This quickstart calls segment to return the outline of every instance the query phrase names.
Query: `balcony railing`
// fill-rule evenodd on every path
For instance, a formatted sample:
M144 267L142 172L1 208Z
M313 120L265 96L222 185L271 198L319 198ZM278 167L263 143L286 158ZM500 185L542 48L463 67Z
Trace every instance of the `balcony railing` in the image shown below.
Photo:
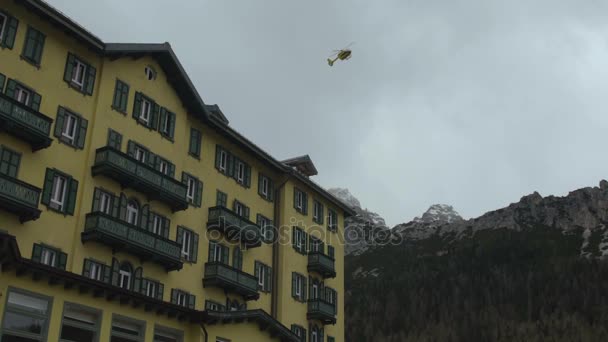
M170 206L174 211L184 210L188 208L188 202L186 196L187 186L174 179L122 152L111 147L106 146L96 150L96 154L95 163L92 168L92 176L103 175L113 179L120 183L122 186L129 187L148 196L148 198L158 200L163 202Z
M0 93L0 129L29 143L33 151L36 151L50 146L52 142L50 135L50 131L53 120L50 118L5 95Z
M138 256L143 260L148 260L162 265L168 270L177 270L181 269L183 264L181 260L181 247L178 243L147 231L111 216L100 212L94 212L86 215L85 228L81 238L83 242L88 241L95 241L109 246L116 250L123 250L134 255Z
M261 246L261 230L259 226L252 222L240 216L234 212L222 206L217 206L209 208L207 225L208 229L217 230L222 231L229 240L234 240L242 242L250 248Z
M309 252L308 259L308 264L307 268L309 272L316 272L320 274L325 278L334 278L336 275L335 266L335 262L333 258L320 252Z
M205 269L203 281L203 287L218 287L243 296L246 300L259 298L258 287L258 281L256 277L237 269L225 264L213 262L205 264Z
M39 199L41 191L39 188L12 177L0 173L0 207L17 215L22 223L27 221L34 220L40 217L41 212L38 208Z
M336 310L335 305L326 301L322 299L312 299L308 301L308 305L307 318L313 320L318 320L326 324L336 324Z

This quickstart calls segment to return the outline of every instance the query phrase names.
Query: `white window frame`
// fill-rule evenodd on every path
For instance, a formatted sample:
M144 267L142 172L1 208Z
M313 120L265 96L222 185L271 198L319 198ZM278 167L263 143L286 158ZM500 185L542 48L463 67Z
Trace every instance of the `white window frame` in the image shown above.
M134 150L135 159L142 163L145 163L146 155L146 151L142 148L138 146L135 146Z
M192 177L188 176L187 181L187 197L188 201L193 203L195 198L197 181Z
M182 307L187 307L188 303L188 294L185 293L181 291L178 291L177 294L177 300L176 298L177 305L184 306Z
M296 246L298 249L302 249L303 245L303 238L302 240L303 235L303 231L299 229L297 229L296 232Z
M318 333L316 329L312 329L311 334L311 342L318 342Z
M64 124L62 130L62 137L68 140L72 144L74 144L79 121L78 117L66 111L64 119Z
M58 210L63 210L65 204L67 188L68 179L66 177L59 175L55 175L52 185L51 197L50 202L50 206Z
M164 174L166 175L168 174L169 166L167 161L161 160L159 164L159 171Z
M146 78L151 81L152 80L156 79L156 71L150 66L146 66L144 70Z
M237 165L237 181L240 183L244 183L245 170L245 166L244 163L239 161Z
M128 223L135 225L137 225L139 210L139 209L136 204L135 204L131 201L129 201L127 205L127 216L126 218ZM134 222L133 223L131 219L132 217L134 218Z
M123 270L119 270L119 287L120 287L124 289L131 289L130 284L131 279L132 275L132 272L125 271ZM125 285L125 281L127 286L128 287L123 286Z
M43 247L41 253L40 259L40 263L53 267L55 267L57 262L57 252L51 249Z
M153 214L152 229L152 233L159 235L161 235L162 222L163 222L162 218L158 215L157 214Z
M226 171L227 165L227 152L223 150L220 150L220 154L219 161L220 159L219 165L219 169L222 171Z
M313 219L316 221L318 221L320 217L320 204L317 200L313 201Z
M191 246L192 242L192 233L188 230L183 230L182 241L182 255L185 259L189 259Z
M31 95L32 97L31 91L18 84L17 83L15 90L15 99L19 102L23 104L27 105L30 101Z
M167 112L165 116L165 121L160 123L163 126L158 129L165 135L169 135L170 131L170 115L168 111Z
M312 286L312 298L310 299L318 299L319 297L319 285L317 283L313 283Z
M152 107L152 103L148 100L144 98L142 98L141 108L139 118L141 121L147 124L149 124Z
M213 253L213 258L214 258L213 262L220 263L222 262L222 247L221 245L217 243L213 243L214 248Z
M264 176L262 176L262 187L261 192L264 197L268 197L269 185L268 178Z
M261 264L258 264L259 269L258 274L259 275L258 280L258 285L263 288L267 287L265 285L265 277L266 269L265 265Z
M237 215L242 217L244 214L244 205L241 203L237 201L236 203L235 201L235 212Z
M87 65L79 60L75 58L75 63L72 72L72 77L71 82L77 85L81 88L84 86L84 82L87 69Z
M296 274L296 284L295 293L297 298L302 298L302 296L303 278L299 275Z
M110 195L104 192L101 192L100 197L99 211L109 215L111 214L111 200L112 200Z
M297 191L296 200L296 208L300 210L303 210L303 192L299 190L295 190Z
M100 264L96 262L91 262L91 265L89 273L89 278L95 280L100 281L102 280L103 270L103 265Z
M3 37L5 29L8 23L8 18L5 14L1 13L0 12L0 17L4 18L4 20L0 26L0 42L3 42Z
M156 293L157 289L156 290L157 285L155 282L149 281L148 281L146 285L146 295L150 297L156 297Z

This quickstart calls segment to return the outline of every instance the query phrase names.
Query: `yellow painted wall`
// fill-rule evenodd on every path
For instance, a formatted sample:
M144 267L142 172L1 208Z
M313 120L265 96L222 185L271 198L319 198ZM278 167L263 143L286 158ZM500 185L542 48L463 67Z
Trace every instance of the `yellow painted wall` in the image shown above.
M55 168L79 180L78 198L74 216L58 214L41 205L42 215L38 220L21 224L15 215L0 209L0 228L16 236L22 256L30 258L33 244L43 242L68 253L67 270L80 275L85 258L92 258L110 265L113 257L131 262L135 267L143 266L143 277L157 280L165 284L164 301L170 301L171 288L179 288L196 295L196 309L203 310L205 298L225 304L226 294L219 288L203 288L204 265L208 255L208 241L206 225L209 207L215 206L217 189L228 194L228 207L235 198L250 207L250 219L255 222L257 212L273 220L275 206L258 195L258 175L260 171L278 181L281 175L188 112L177 94L167 81L168 76L154 58L147 56L137 59L126 57L112 60L100 56L13 1L1 1L0 8L20 20L13 49L0 49L0 73L20 81L42 95L40 112L55 120L58 106L66 107L89 120L85 148L80 150L61 143L53 136L54 123L51 127L52 146L32 154L29 144L0 131L0 144L22 153L18 178L42 189L46 167ZM143 204L149 203L151 210L166 216L171 220L169 239L175 240L178 225L186 226L199 234L198 260L195 264L185 263L182 270L167 273L161 266L150 262L142 264L137 256L121 252L114 254L108 246L94 242L81 243L80 236L83 230L85 217L91 210L94 187L101 187L117 195L123 192ZM91 177L96 149L106 145L109 127L123 135L122 151L126 152L128 140L133 139L176 165L176 180L181 180L182 171L195 175L204 182L202 208L191 207L173 214L166 204L156 201L148 202L144 195L130 189L122 189L116 181L102 176ZM308 328L306 317L306 304L291 299L291 271L308 275L306 268L307 258L295 252L289 240L279 248L280 261L279 274L278 319L285 325L298 324ZM276 224L287 229L285 236L291 239L292 218L309 232L313 229L312 214L312 198L318 198L324 203L326 213L330 203L306 185L291 179L281 190L281 221ZM8 278L5 272L0 278L0 290L10 285L54 296L53 320L56 324L63 305L56 304L67 301L104 308L104 317L111 312L125 312L139 319L154 321L158 317L103 301L98 301L58 288L51 288L22 279ZM175 142L162 138L160 133L138 124L131 118L135 91L140 91L176 114ZM62 81L68 52L76 54L97 69L95 89L92 96L85 96ZM251 165L251 188L245 188L214 168L216 143L221 145ZM334 336L337 341L343 341L344 322L343 297L343 247L330 232L323 240L335 247L337 278L325 280L326 284L338 291L338 324L325 327L325 335ZM40 68L35 67L20 58L28 24L47 34ZM272 246L264 243L260 247L244 251L243 270L253 275L256 260L272 267ZM129 84L130 89L126 115L111 109L116 78ZM308 193L309 214L305 217L293 210L293 188L294 184ZM202 131L202 148L200 160L187 155L191 126ZM260 293L260 300L248 302L248 308L271 312L271 294ZM235 337L251 333L249 325L236 325L229 330ZM154 81L145 79L144 68L149 65L159 73ZM227 329L219 326L211 328L220 336L239 340L219 333ZM334 207L339 213L339 225L342 235L344 225L342 213ZM176 323L167 321L167 327L174 327ZM184 331L198 330L181 326ZM229 255L231 265L233 245Z

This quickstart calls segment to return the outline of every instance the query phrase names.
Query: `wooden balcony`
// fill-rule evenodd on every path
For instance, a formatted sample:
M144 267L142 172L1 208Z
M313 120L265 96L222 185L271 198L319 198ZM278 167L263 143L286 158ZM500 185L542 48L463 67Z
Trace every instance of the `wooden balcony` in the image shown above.
M172 208L173 211L184 210L188 208L188 202L186 196L187 187L182 183L139 161L126 154L111 147L107 146L96 150L96 156L92 171L93 176L102 175L113 179L119 183L124 187L128 187L144 194L149 198L163 202Z
M206 263L204 272L203 285L205 287L218 287L230 292L242 295L247 300L255 299L256 301L259 297L258 286L258 281L256 277L225 264L214 262L210 263Z
M217 230L223 232L228 240L239 241L246 245L249 248L257 247L261 245L261 228L254 223L240 216L234 212L222 206L218 206L209 208L208 217L207 228L211 230Z
M16 137L30 144L33 151L35 151L49 147L52 142L50 135L50 131L53 120L46 116L9 97L4 94L0 93L0 130Z
M307 268L309 272L314 272L318 273L325 278L336 278L335 263L333 258L320 252L309 252L308 257L308 263Z
M183 265L181 258L181 247L178 243L147 231L111 216L100 212L94 212L86 215L85 228L81 236L82 242L91 241L95 241L106 245L116 250L123 250L139 257L144 261L149 261L157 263L165 267L168 271L181 269Z
M307 319L312 320L318 320L325 324L336 324L336 310L333 304L329 303L322 299L312 299L308 301Z
M27 221L34 220L40 217L41 212L38 207L41 189L29 184L15 178L0 174L0 208L17 215L22 223Z

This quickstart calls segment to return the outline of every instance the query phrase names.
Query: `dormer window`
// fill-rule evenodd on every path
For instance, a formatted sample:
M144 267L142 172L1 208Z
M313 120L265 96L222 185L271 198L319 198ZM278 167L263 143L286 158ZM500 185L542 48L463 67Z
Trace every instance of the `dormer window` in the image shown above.
M156 78L156 71L150 66L146 66L144 70L146 78L149 80L155 80Z

